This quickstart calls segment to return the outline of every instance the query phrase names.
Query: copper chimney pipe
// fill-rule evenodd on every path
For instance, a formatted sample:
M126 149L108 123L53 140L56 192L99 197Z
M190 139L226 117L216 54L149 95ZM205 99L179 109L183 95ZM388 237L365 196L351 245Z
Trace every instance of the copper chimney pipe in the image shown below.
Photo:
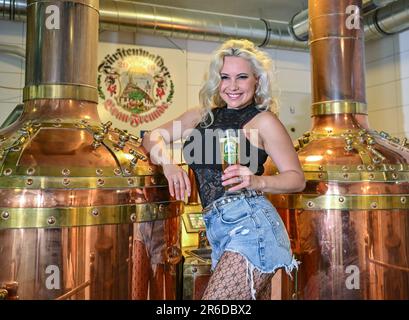
M149 162L138 138L124 130L113 129L110 122L101 125L97 110L96 65L99 14L97 0L80 0L52 1L34 0L27 3L27 46L26 85L24 89L24 110L22 116L14 123L0 132L0 299L176 299L176 272L181 256L180 225L181 203L170 198L166 180L158 168Z
M407 139L401 141L383 132L379 133L371 129L368 122L365 95L363 29L361 13L362 2L357 0L309 0L310 34L312 73L312 129L299 138L296 147L307 181L306 189L300 194L271 195L270 199L278 209L288 228L294 253L301 262L300 268L293 281L283 280L284 298L291 299L409 299L409 244L408 240L409 226L409 152Z

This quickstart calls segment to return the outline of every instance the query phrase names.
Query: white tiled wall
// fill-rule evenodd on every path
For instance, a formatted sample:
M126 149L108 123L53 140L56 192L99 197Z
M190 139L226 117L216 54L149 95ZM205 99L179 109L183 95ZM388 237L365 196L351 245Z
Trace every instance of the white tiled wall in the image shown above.
M24 85L24 60L19 57L11 55L0 54L0 125L15 107L18 104L22 102L22 89ZM25 24L0 20L0 44L10 45L24 47L25 43Z
M379 131L385 131L396 136L409 136L409 32L408 31L372 42L366 44L366 59L367 75L366 79L367 87L367 99L369 111L369 118L371 127Z

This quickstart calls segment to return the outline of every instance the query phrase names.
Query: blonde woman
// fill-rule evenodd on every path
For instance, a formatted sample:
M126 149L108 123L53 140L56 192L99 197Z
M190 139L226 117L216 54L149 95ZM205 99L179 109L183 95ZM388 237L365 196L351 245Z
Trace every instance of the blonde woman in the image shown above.
M184 149L185 160L195 173L200 197L204 209L203 216L209 241L212 248L212 276L202 299L265 299L270 297L270 285L272 276L278 268L284 268L288 274L299 265L292 255L289 238L283 223L276 210L262 193L285 193L302 191L305 186L304 176L290 138L282 124L272 111L274 107L272 61L267 54L255 47L252 42L245 40L228 40L216 51L211 61L206 80L200 91L201 108L189 110L178 118L154 130L144 137L143 144L149 153L152 161L163 166L164 173L169 182L169 189L172 196L181 200L191 192L190 182L185 172L179 166L172 164L166 152L166 144L181 138L186 138ZM240 163L229 166L223 170L218 142L229 128L236 133L240 141ZM263 175L263 165L269 155L281 173L273 176Z

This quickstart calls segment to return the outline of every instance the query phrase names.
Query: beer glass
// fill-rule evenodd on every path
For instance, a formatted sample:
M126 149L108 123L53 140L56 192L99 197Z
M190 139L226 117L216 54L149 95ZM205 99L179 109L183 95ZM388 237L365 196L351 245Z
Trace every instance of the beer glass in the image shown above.
M220 139L221 162L223 171L229 166L239 163L239 138L237 130L232 129L228 129L224 131L224 135ZM237 183L234 184L226 185L224 190L227 190L235 185L239 184Z

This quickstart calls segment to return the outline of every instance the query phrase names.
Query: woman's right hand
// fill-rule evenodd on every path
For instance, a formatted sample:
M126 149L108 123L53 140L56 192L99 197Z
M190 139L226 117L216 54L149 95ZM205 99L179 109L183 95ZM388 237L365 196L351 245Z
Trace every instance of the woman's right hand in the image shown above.
M185 196L185 191L189 197L191 193L191 187L189 179L187 173L180 166L173 164L163 164L163 170L164 174L168 181L169 187L169 191L172 197L174 197L178 200L184 200Z

